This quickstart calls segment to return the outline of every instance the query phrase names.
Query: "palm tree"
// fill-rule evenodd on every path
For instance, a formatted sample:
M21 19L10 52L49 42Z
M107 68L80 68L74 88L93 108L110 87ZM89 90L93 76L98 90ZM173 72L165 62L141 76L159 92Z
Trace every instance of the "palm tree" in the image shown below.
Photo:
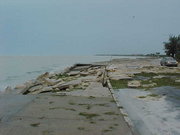
M169 37L169 41L168 42L164 42L165 51L166 55L173 57L175 57L177 53L178 55L180 51L180 35L178 36L171 36Z

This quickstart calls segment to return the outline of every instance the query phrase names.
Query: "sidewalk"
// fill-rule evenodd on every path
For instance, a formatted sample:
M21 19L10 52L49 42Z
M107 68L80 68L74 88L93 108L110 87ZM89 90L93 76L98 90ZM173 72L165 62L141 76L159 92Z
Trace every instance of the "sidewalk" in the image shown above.
M0 130L0 135L132 135L131 130L125 122L119 110L111 97L89 97L67 96L63 96L51 94L43 94L34 96L24 96L26 99L26 102L19 104L12 102L8 104L9 98L14 98L10 96L6 96L4 104L7 104L10 108L4 112L5 111L1 105L0 111L1 115ZM11 111L11 114L7 115L5 114ZM15 112L14 108L18 108ZM23 98L22 101L25 101Z

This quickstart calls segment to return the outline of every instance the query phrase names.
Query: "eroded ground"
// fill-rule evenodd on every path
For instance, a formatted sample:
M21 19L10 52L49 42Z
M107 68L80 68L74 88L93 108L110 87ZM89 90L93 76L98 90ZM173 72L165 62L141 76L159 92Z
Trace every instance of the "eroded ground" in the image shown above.
M180 105L179 107L180 101L180 67L162 67L159 63L160 59L138 59L134 60L130 60L124 61L123 65L120 60L116 60L112 61L112 63L108 68L110 81L114 90L115 99L121 107L122 111L127 113L127 118L129 118L133 126L138 133L142 135L180 135L180 126L179 128L180 122Z

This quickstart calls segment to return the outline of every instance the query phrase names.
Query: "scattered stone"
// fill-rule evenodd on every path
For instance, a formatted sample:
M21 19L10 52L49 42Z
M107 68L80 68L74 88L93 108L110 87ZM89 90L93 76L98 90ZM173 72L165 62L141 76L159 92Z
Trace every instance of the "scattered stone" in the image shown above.
M14 89L18 90L22 90L26 88L26 85L24 84L20 85L16 85Z
M153 87L157 85L156 83L153 83L149 84L144 84L141 86L145 88L152 87Z
M83 76L88 76L89 74L89 72L80 72L80 75Z
M129 81L128 83L128 87L131 88L137 88L141 86L141 85L140 81L135 80L133 81Z
M39 89L36 91L30 93L32 94L36 94L48 92L53 91L53 88L51 87L44 87Z
M68 73L66 73L70 76L75 76L81 73L79 72L81 71L71 71Z
M50 86L58 84L58 83L64 81L61 79L57 79L59 80L46 78L45 77L44 81L46 84Z
M41 85L36 85L38 86L34 86L28 89L29 92L32 92L37 91L43 88L43 86Z
M38 77L37 76L37 80L40 80L44 78L48 78L49 76L49 72L47 72L43 74Z
M74 80L64 83L60 83L54 86L51 87L53 88L58 88L60 90L64 90L73 86L74 87L81 84L81 80Z
M167 76L159 75L157 76L152 77L155 79L160 79L165 77Z
M180 80L175 80L176 83L180 83Z
M32 80L32 83L27 84L25 89L24 89L20 92L23 94L27 94L31 92L35 91L41 88L42 88L42 84L35 81L34 83ZM35 87L38 86L37 88Z
M123 75L116 75L110 76L110 79L113 80L132 80L132 77L125 75L121 74Z
M102 71L98 71L97 74L97 76L100 76L104 73Z

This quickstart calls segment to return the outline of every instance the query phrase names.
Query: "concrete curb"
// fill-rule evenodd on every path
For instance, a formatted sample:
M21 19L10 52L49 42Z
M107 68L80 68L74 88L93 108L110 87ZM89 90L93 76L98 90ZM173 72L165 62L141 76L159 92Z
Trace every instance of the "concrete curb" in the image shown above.
M135 134L135 132L133 128L134 127L132 122L128 116L127 112L123 109L121 104L119 102L117 98L114 93L114 91L111 84L109 78L107 81L107 85L113 98L117 105L117 106L122 114L124 118L124 119L127 124L132 130Z

